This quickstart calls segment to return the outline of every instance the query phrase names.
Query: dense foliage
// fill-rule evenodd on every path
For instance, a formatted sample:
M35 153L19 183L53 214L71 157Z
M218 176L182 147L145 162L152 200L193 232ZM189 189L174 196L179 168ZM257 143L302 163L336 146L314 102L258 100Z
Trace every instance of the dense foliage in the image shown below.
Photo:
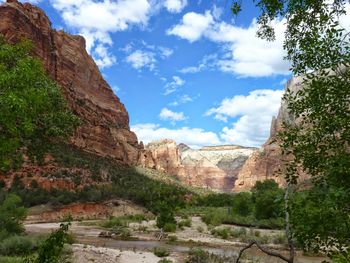
M320 250L334 257L350 259L348 250L350 243L350 141L350 62L350 37L349 28L344 28L340 21L340 17L346 13L346 7L350 4L350 0L310 0L306 1L278 0L257 0L256 5L262 10L258 22L260 27L257 33L260 37L270 40L274 40L273 20L278 19L285 19L287 27L285 33L284 47L287 52L286 59L291 62L291 69L295 75L300 76L300 84L303 89L293 90L288 90L284 98L288 106L291 122L284 123L285 129L280 135L281 145L287 155L295 156L286 171L286 179L291 184L296 184L300 170L312 176L314 187L301 195L294 195L290 211L293 236L307 249ZM235 1L232 10L235 14L241 11L241 1Z
M0 199L0 240L1 240L12 235L16 235L21 234L24 230L22 222L26 217L26 209L22 205L21 198L13 194L9 194L4 197L4 201Z
M6 170L18 167L21 162L23 153L27 153L34 160L40 161L44 153L46 148L52 141L67 138L78 124L77 118L69 110L58 86L46 74L41 63L29 55L31 50L31 44L27 40L15 45L7 44L0 35L0 170Z
M69 145L60 144L52 147L49 151L55 158L56 162L64 167L75 167L90 170L93 176L100 178L102 173L106 173L111 183L100 185L94 185L86 186L79 190L74 191L54 189L50 190L46 190L38 187L36 183L32 183L30 187L25 187L18 176L13 181L12 185L6 192L17 194L22 198L24 205L28 207L40 204L64 205L74 202L97 202L115 198L125 198L143 206L157 214L161 211L163 206L165 205L175 211L179 208L185 207L188 202L186 196L196 196L195 194L180 186L169 184L149 178L138 170L132 167L128 167L117 163L111 159L99 157L89 154ZM0 188L0 196L6 194Z

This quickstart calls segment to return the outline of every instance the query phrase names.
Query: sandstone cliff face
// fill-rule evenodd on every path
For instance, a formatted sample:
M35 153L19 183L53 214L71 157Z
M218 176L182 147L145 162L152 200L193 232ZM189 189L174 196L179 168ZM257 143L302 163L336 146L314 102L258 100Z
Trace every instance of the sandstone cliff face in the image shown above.
M286 103L282 101L280 109L276 119L274 116L271 124L270 137L260 150L252 154L240 171L237 176L237 180L233 189L233 191L248 191L254 186L257 181L263 181L267 179L273 179L281 186L283 186L285 182L283 175L278 173L282 168L285 161L288 161L288 157L282 156L282 152L280 147L275 141L276 136L282 129L283 122L290 123L296 122L296 120L292 119L288 112ZM287 88L295 92L301 88L302 88L301 83L302 79L299 77L295 77L287 82L286 88ZM303 180L308 176L302 175L301 181Z
M245 148L238 146L225 146L207 147L197 150L192 149L183 144L177 145L175 141L166 139L161 141L153 142L146 146L145 155L141 162L142 165L149 168L153 168L158 170L175 176L188 185L222 191L230 191L235 183L236 177L245 162L256 149L252 148Z
M136 135L130 131L128 114L124 106L117 97L113 94L112 90L102 76L93 60L86 51L84 38L80 36L73 36L61 31L52 30L50 21L42 10L28 3L22 4L15 0L7 0L7 3L0 6L0 34L4 35L5 39L11 43L15 43L24 38L30 39L34 45L33 55L41 59L47 72L55 79L63 90L65 96L71 108L82 119L82 124L77 130L71 140L73 144L89 152L104 156L109 156L125 164L136 164L141 146L138 143Z

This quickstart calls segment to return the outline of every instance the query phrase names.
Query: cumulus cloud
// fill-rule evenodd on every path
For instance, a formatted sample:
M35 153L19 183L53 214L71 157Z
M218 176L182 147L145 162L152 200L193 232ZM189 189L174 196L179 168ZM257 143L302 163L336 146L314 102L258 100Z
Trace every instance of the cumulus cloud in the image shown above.
M200 14L193 12L186 13L183 17L181 22L177 25L167 31L167 35L175 35L192 42L199 40L208 28L214 23L214 19L209 10L204 13L205 14Z
M217 145L221 143L217 135L213 132L206 131L202 129L196 128L183 127L178 129L171 129L165 128L155 124L147 123L149 124L138 124L131 126L131 130L135 132L140 141L142 141L146 144L152 141L164 139L172 139L179 143L184 143L193 148L199 148L203 146Z
M176 122L186 120L187 118L184 114L183 112L176 112L172 111L167 108L163 108L160 113L159 116L160 119L163 120L167 121L171 121L172 124L175 124Z
M255 90L251 92L247 96L241 95L237 95L231 98L225 98L218 107L208 110L206 114L208 116L214 116L215 119L226 122L234 118L239 118L230 127L224 127L220 135L221 139L226 143L233 144L238 144L248 146L260 146L265 142L269 135L272 116L276 116L281 102L281 98L283 94L284 90L270 90L267 89L263 90Z
M192 42L205 38L217 43L224 44L225 56L212 61L211 65L224 72L232 73L242 77L261 77L275 75L289 75L289 63L283 60L285 53L283 49L284 32L286 27L284 20L278 21L274 21L274 25L276 32L276 41L270 42L261 39L256 36L258 25L255 19L252 21L249 27L243 28L218 20L218 15L211 11L207 11L203 14L191 12L184 15L181 22L168 30L166 34L174 35ZM185 73L193 73L201 71L205 68L203 64L181 70Z
M148 68L152 71L155 67L155 57L154 59L155 54L151 52L139 50L136 50L128 56L126 58L126 62L128 62L133 68L138 69L144 68Z
M185 84L185 81L179 77L177 76L173 76L173 80L165 85L165 90L166 88L164 95L168 95L175 92L177 89Z
M134 25L144 26L147 25L151 12L151 4L146 0L121 0L115 1L105 0L96 2L92 0L50 0L53 6L61 15L64 21L67 25L75 30L86 38L87 50L92 54L99 64L101 68L110 66L116 62L115 57L110 54L107 50L113 43L109 34L118 31L123 31Z
M169 12L174 13L178 13L182 11L187 5L187 0L165 0L165 1L164 5Z

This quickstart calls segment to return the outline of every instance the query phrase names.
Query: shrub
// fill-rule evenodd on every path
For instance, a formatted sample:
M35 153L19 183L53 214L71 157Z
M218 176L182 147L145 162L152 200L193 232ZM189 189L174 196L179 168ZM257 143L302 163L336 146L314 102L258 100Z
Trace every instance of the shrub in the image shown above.
M179 238L175 235L169 235L168 238L169 242L176 242L178 239Z
M1 241L0 246L0 255L10 256L17 255L26 255L30 254L38 248L41 241L41 238L37 237L27 236L21 236L15 235L10 237L9 237Z
M280 189L278 185L274 180L270 179L271 180L266 180L262 182L258 181L252 189L252 199L255 204L255 216L258 220L261 219L267 219L276 218L282 215L284 210L283 206L284 202L283 200L284 190Z
M166 257L170 255L170 251L166 248L162 247L155 247L153 251L156 256L161 257Z
M174 262L168 259L162 259L157 262L159 263L172 263Z
M233 200L233 204L232 209L233 207L233 212L237 213L239 215L243 216L247 216L253 212L254 205L252 201L252 197L250 193L244 192L245 193L240 193L236 194Z
M183 228L184 226L189 227L191 227L192 223L191 219L187 219L183 220L182 219L179 223L178 221L178 226L179 228Z
M116 217L111 217L109 220L102 223L102 227L109 228L119 227L126 226L126 222L121 219L122 218Z
M192 249L189 253L189 257L187 261L185 262L190 263L224 263L225 261L220 257L214 254L211 254L201 249Z
M165 228L165 226L166 224L176 224L176 222L173 211L164 203L161 203L159 206L159 214L157 217L156 223L158 228ZM176 225L175 225L175 229L176 227Z
M124 226L114 226L111 231L112 231L112 233L119 237L123 240L127 240L130 239L131 235L131 233L129 229Z
M217 237L219 236L220 237L223 239L227 239L231 236L232 232L231 228L226 227L224 228L216 228L211 231L211 234Z
M170 223L166 223L163 228L164 231L167 232L175 232L176 230L176 224Z

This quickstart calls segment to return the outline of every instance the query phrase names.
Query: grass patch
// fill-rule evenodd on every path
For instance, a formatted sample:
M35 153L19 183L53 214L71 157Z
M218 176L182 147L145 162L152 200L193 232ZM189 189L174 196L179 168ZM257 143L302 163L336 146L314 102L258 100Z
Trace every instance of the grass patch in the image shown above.
M155 249L154 247L153 253L158 257L166 257L170 255L170 251L166 248L162 247L156 247Z

